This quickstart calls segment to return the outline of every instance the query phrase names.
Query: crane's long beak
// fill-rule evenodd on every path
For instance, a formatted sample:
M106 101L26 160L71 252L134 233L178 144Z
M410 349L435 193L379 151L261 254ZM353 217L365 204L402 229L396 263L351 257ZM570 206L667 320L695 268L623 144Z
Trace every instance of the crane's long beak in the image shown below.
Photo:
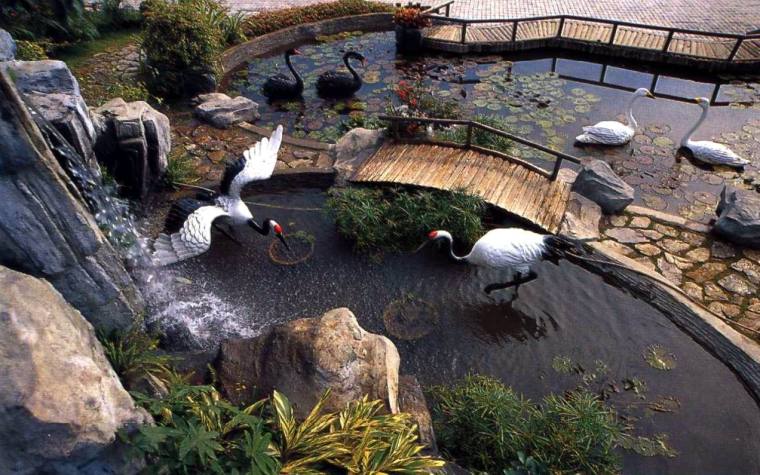
M282 234L278 234L277 236L278 238L289 251L290 249L290 248Z
M422 243L419 247L412 252L413 254L418 252L420 251L432 242L431 240L426 240L426 241Z

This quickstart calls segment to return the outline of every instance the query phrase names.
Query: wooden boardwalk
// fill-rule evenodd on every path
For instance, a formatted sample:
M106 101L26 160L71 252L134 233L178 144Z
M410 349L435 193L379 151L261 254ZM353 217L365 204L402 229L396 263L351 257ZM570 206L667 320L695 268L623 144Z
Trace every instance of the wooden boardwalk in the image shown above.
M464 189L483 198L488 203L527 220L551 233L557 233L570 195L570 185L559 180L553 180L522 165L480 151L433 144L414 144L388 141L358 169L351 180L355 182L397 183L446 190Z
M560 42L594 45L601 45L608 49L627 49L706 61L718 61L739 64L745 63L760 64L760 36L743 40L734 53L737 40L729 38L665 31L640 27L621 25L616 26L608 22L557 18L523 20L514 23L503 22L467 24L462 42L463 23L445 23L427 28L424 33L426 45L434 49L454 50L460 49L481 51L481 47L493 51L513 49L526 42L538 43L542 46L562 45Z

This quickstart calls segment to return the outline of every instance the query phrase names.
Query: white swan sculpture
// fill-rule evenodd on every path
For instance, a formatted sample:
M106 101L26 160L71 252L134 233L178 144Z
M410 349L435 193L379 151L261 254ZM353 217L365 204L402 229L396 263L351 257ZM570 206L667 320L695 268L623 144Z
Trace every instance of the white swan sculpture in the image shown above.
M706 98L701 97L693 99L703 109L699 119L695 124L686 134L681 141L680 146L690 150L694 158L699 161L710 164L719 165L723 165L740 168L750 163L750 161L739 156L729 148L722 144L710 141L692 141L691 137L700 126L707 116L710 105L710 101Z
M591 126L587 126L583 127L583 134L576 137L576 141L588 144L613 145L622 145L628 143L634 135L638 124L633 116L632 110L634 102L639 98L644 97L654 98L654 96L647 88L639 88L633 93L628 105L627 111L628 125L615 121L603 121Z

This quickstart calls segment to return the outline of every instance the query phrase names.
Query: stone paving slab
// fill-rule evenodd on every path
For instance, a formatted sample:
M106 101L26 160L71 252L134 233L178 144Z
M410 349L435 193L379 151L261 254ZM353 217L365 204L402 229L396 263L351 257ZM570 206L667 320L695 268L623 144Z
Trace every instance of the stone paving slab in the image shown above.
M760 28L760 0L561 0L458 0L453 4L451 15L462 18L507 18L565 14L642 23L652 25L728 33L743 33ZM254 12L327 2L331 0L223 0L232 10ZM426 1L418 0L424 4L433 4L438 2L431 0ZM379 0L387 3L396 4L398 0Z

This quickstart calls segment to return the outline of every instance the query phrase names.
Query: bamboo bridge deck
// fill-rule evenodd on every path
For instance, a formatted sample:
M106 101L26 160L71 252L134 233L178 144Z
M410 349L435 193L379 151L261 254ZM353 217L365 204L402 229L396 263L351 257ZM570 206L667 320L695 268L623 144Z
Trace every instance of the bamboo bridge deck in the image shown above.
M426 143L418 144L389 141L382 145L354 174L352 181L359 182L397 183L446 190L464 189L483 198L486 202L507 212L527 220L552 234L557 232L570 195L570 185L559 180L554 180L523 165L480 151Z

